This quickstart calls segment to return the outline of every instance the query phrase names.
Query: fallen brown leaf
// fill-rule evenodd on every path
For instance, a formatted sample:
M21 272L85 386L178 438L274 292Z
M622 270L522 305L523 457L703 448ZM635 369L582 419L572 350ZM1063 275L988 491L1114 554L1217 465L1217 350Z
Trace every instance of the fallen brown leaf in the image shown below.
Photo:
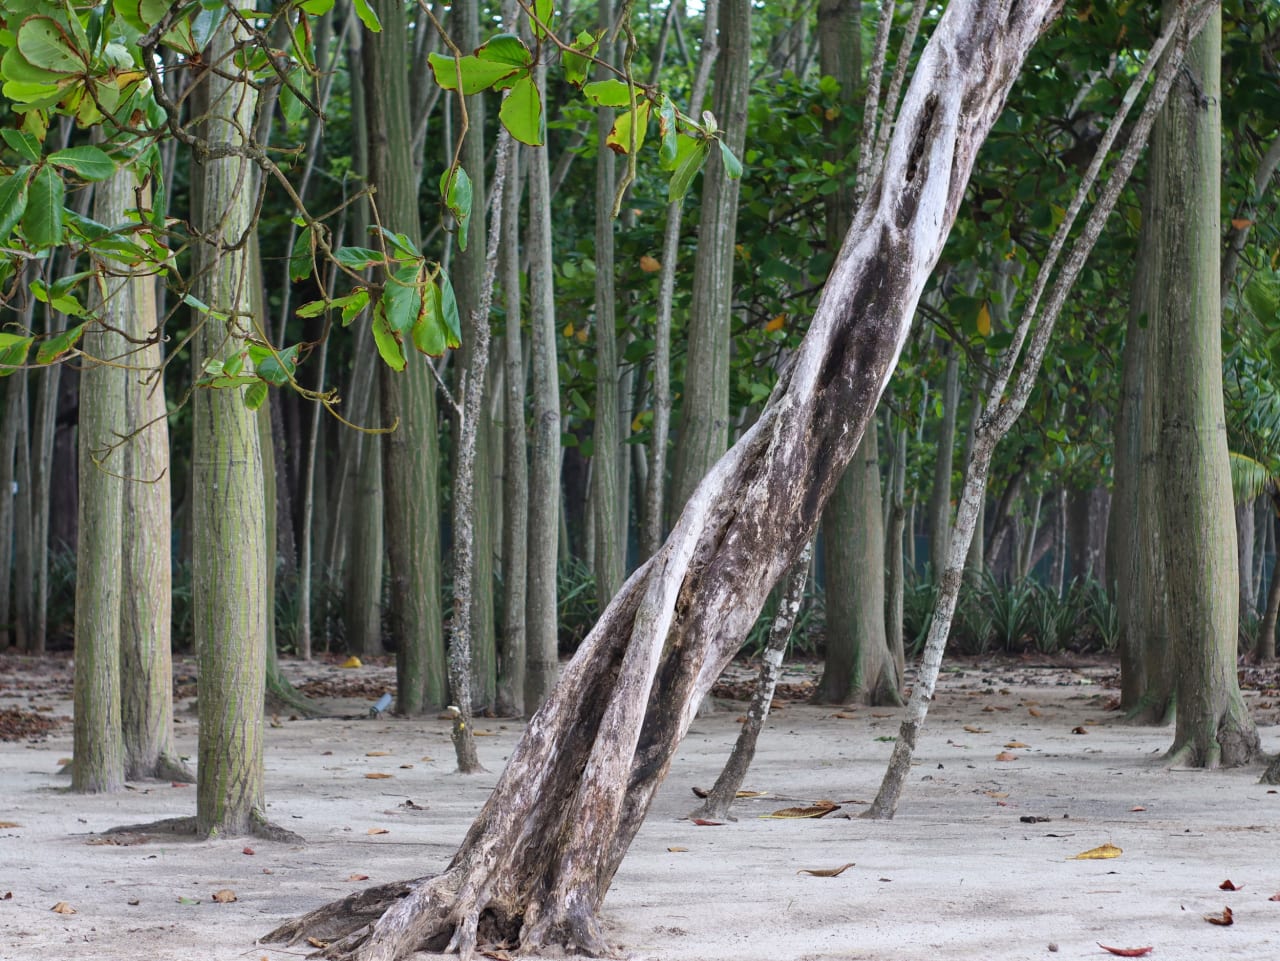
M400 769L404 770L409 769L413 769L414 765L408 763L400 765Z
M227 888L216 890L211 896L213 901L217 903L230 903L238 900L234 890Z
M1085 860L1118 858L1123 854L1122 849L1110 843L1107 843L1100 846L1087 850L1069 858L1069 860Z
M367 830L367 834L371 836L375 835L390 834L389 829L378 827L372 827Z
M722 826L724 822L721 822L713 820L698 818L691 818L692 823L698 826Z
M1012 741L1005 744L1004 747L1008 749L1023 749L1030 748L1028 744L1018 741Z
M489 730L483 730L477 729L472 732L474 737L480 737L497 736L497 732Z
M11 891L7 891L2 895L0 895L0 900L8 901L13 899L13 894Z
M1008 762L1018 760L1018 756L1007 751L1003 751L996 755L995 759L999 762Z
M857 714L850 712L837 712L831 715L833 718L842 719L857 719Z
M349 881L356 882L369 880L369 876L367 874L357 873L353 873L346 879Z
M1009 796L1008 792L998 791L987 791L983 793L988 797L997 798L1006 798Z
M1274 902L1280 902L1280 891L1269 898L1268 900Z
M192 786L189 782L174 781L170 783L172 788L186 788Z
M1073 728L1071 733L1078 735L1086 735L1090 732L1084 727L1082 726L1078 726Z
M1232 910L1228 907L1224 907L1222 914L1209 914L1204 916L1205 920L1212 924L1220 926L1229 926L1234 923Z
M641 256L639 264L642 271L648 273L654 273L661 270L661 264L657 259L647 254Z
M673 853L684 853L688 851L688 849L684 847L678 846L668 846L667 851Z
M127 904L131 906L137 906L141 904L140 898L135 897L127 900Z
M994 713L995 708L989 705L982 707L982 711L985 713Z
M1244 885L1237 885L1229 879L1222 881L1218 888L1225 891L1238 891L1243 889Z
M1135 806L1130 809L1132 813L1133 812L1145 812L1146 808L1143 806Z
M0 821L0 829L6 829L17 828L21 827L21 824L17 822L5 821Z
M980 734L989 733L989 731L980 727L971 725L965 725L962 729L966 732L974 734Z
M834 877L838 876L850 867L855 866L855 862L850 862L836 868L826 869L799 869L796 874L806 874L818 877Z
M77 913L76 909L75 909L65 901L59 901L50 909L52 912L64 915L73 915Z
M1139 957L1147 955L1153 951L1153 946L1138 947L1132 948L1122 948L1105 945L1099 942L1098 946L1104 950L1114 955L1125 957Z
M365 755L367 757L380 757L389 756L391 752L380 750L376 750L372 751L367 751Z
M242 854L250 856L254 855L255 853L254 849L247 846L242 849Z
M371 772L364 775L364 779L389 779L395 777L392 774L379 772Z
M1035 708L1028 708L1028 715L1035 717L1041 717L1043 713Z
M767 819L814 819L821 818L839 809L840 805L828 800L821 800L809 806L788 807L759 817Z
M321 949L328 947L328 942L312 937L307 937L307 943L316 948Z

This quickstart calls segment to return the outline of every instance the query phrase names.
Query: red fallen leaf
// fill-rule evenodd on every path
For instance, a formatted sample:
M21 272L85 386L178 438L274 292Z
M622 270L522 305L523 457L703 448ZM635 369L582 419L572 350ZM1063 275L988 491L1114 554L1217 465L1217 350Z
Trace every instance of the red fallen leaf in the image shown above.
M1278 893L1270 897L1268 900L1274 902L1280 902L1280 891Z
M0 900L6 900L4 901L12 900L13 896L12 891L8 891L2 896L0 896Z
M699 818L691 818L692 823L698 826L722 826L724 822Z
M1221 926L1229 926L1233 924L1233 915L1229 906L1224 908L1221 915L1213 914L1205 915L1204 918L1209 923Z
M192 786L189 782L174 781L171 783L171 787L176 788L184 788Z
M369 876L367 874L357 873L353 873L348 877L347 881L364 881L369 880Z
M1243 889L1244 885L1237 885L1229 879L1222 882L1219 886L1220 889L1226 891L1238 891Z
M1132 813L1133 812L1145 812L1146 808L1143 806L1135 806L1130 809Z
M255 852L253 848L247 846L242 849L242 854L251 856L255 854Z
M1153 951L1153 946L1149 946L1130 948L1123 948L1104 945L1099 942L1098 946L1104 950L1116 956L1129 957L1139 957L1147 955Z

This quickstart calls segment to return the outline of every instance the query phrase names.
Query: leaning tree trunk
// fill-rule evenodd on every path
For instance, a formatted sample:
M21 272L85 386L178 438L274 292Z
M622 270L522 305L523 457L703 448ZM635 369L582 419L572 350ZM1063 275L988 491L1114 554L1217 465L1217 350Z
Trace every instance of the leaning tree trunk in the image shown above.
M1001 3L954 0L920 58L893 135L884 174L874 183L852 226L806 336L759 419L696 487L665 546L627 581L565 670L553 697L533 716L502 777L449 867L440 876L384 886L318 910L271 933L272 938L311 936L333 939L324 953L333 958L395 959L423 946L452 947L470 957L480 936L516 938L524 952L555 946L601 955L608 950L598 918L602 899L703 697L741 644L774 584L810 538L841 471L851 461L906 339L917 302L962 200L977 149L997 117L1028 50L1058 9L1054 0Z
M1277 635L1277 620L1280 615L1280 563L1275 563L1272 569L1263 616L1259 629L1256 653L1256 661L1265 664L1276 660ZM1270 493L1271 507L1276 512L1271 521L1274 531L1280 535L1280 492L1273 484Z
M1221 12L1216 12L1189 50L1185 67L1165 106L1153 143L1152 190L1161 211L1159 261L1153 294L1151 360L1161 387L1151 398L1159 413L1157 515L1166 562L1168 621L1175 668L1176 728L1169 763L1208 767L1248 764L1259 752L1259 737L1239 690L1236 672L1239 584L1221 373L1220 219L1221 139Z

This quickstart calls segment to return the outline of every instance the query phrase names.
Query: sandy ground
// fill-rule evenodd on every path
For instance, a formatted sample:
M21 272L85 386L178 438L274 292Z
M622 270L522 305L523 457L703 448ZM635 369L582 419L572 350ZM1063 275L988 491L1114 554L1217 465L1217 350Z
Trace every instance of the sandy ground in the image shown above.
M771 718L746 787L771 796L738 803L736 823L701 827L683 819L696 803L691 787L711 785L736 734L739 703L697 721L610 891L605 912L618 956L646 961L780 961L818 959L1015 961L1106 957L1096 944L1154 948L1153 957L1171 959L1280 958L1280 812L1280 793L1256 783L1260 771L1170 772L1160 764L1170 730L1124 726L1106 708L1105 667L1053 670L1007 664L948 670L895 821L852 819L876 791L901 712L786 704ZM117 796L71 796L58 765L72 750L69 724L39 742L0 743L0 823L0 885L0 959L284 960L302 953L254 942L283 920L369 884L440 870L456 848L521 731L516 721L481 721L480 755L493 774L467 778L455 775L446 720L292 720L282 716L267 732L266 781L271 817L306 837L305 846L229 839L201 842L156 837L106 845L100 832L115 825L194 813L194 787L140 782ZM66 663L7 659L0 677L0 706L49 707L53 716L69 713ZM1249 693L1268 751L1280 750L1280 691ZM767 820L757 815L820 797L843 802L841 810L822 820ZM177 734L182 753L195 754L195 718L185 712ZM1105 842L1123 849L1115 860L1069 860ZM334 668L291 665L295 677L350 676ZM357 713L373 700L326 701L333 713ZM391 677L386 668L364 668L362 674L372 688ZM836 878L796 873L856 862ZM1206 913L1233 911L1231 927L1207 924ZM233 904L211 899L221 888L236 892ZM63 901L75 914L51 911Z

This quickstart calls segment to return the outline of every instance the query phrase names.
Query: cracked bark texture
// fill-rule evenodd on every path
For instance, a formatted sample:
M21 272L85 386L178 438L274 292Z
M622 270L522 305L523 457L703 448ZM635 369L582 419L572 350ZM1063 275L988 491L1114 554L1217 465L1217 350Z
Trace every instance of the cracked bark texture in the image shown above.
M954 0L922 53L892 140L884 174L859 210L804 340L759 419L696 487L662 550L630 577L568 665L554 693L532 719L499 782L450 865L438 876L392 885L320 909L267 935L271 939L335 937L323 953L333 958L398 959L422 947L455 949L468 958L482 939L509 937L525 952L556 948L596 955L609 952L599 918L601 902L703 697L741 644L772 587L810 538L841 471L851 460L902 349L917 302L960 205L977 150L995 121L1031 45L1059 9L1053 0L991 3Z

